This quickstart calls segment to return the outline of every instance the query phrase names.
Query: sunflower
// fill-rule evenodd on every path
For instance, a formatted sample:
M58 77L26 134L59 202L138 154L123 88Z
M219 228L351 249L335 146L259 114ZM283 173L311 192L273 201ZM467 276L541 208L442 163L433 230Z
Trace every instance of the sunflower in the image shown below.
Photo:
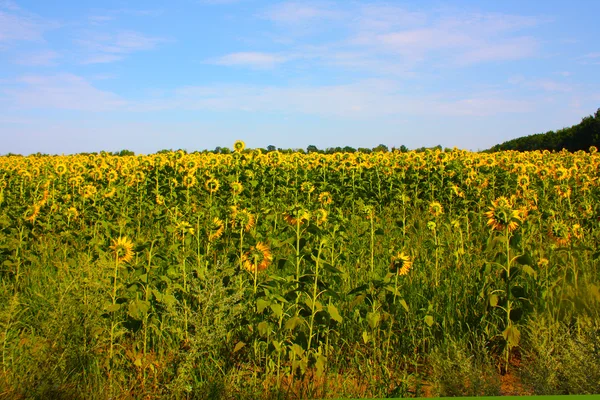
M97 188L93 185L90 184L85 186L82 191L82 195L85 199L89 199L89 198L94 196L97 192Z
M443 214L443 207L439 202L435 201L434 201L429 204L429 212L435 217L437 217Z
M247 271L254 273L258 271L262 271L267 269L273 259L272 255L269 248L266 244L260 242L253 246L249 251L244 254L242 258L243 266Z
M255 216L246 209L239 210L235 205L230 207L231 220L231 224L233 228L238 226L243 227L246 232L248 232L254 227L255 223Z
M409 256L401 252L394 256L392 256L391 267L392 272L396 272L399 275L407 275L413 264Z
M303 182L300 187L301 191L304 193L311 193L315 190L314 185L310 182L306 181L308 182Z
M555 179L560 181L569 178L569 170L565 169L567 168L559 167L554 172L554 177Z
M214 218L208 229L208 240L212 242L213 241L219 238L223 234L224 230L224 224L222 220L217 217L214 217Z
M106 189L103 195L104 198L112 198L116 192L116 188L114 187L113 186L110 190Z
M189 188L193 187L196 183L196 178L195 176L191 174L187 174L183 179L182 182L185 187L189 189Z
M38 216L40 211L40 206L36 204L30 208L26 211L24 216L26 220L33 223Z
M246 145L245 144L242 140L236 140L233 145L235 153L240 153L244 150Z
M529 176L524 174L519 176L518 175L517 181L518 185L523 188L527 188L530 182Z
M133 243L126 237L120 237L116 240L112 239L112 244L109 248L112 250L117 262L130 262L133 258L134 254L133 247Z
M208 179L205 183L205 187L208 192L212 194L213 194L218 191L218 190L220 186L219 181L215 178L210 178L212 179Z
M558 195L563 198L569 198L571 195L571 188L570 186L565 184L560 184L562 185L557 185L555 186L555 190Z
M319 202L323 205L328 205L332 203L332 197L330 193L331 192L326 191L321 193L320 193L318 197Z
M243 189L243 187L242 183L238 181L235 181L231 183L231 190L233 195L236 196L242 193Z
M560 246L564 246L568 244L571 239L571 233L569 229L565 223L561 221L554 221L550 226L548 232L550 237L554 240L556 244Z
M484 214L488 219L487 224L494 230L502 231L506 229L509 233L516 229L521 221L519 217L519 211L513 210L509 200L504 197L501 197L492 202L492 207L486 212Z
M293 216L289 214L285 213L284 218L290 225L295 226L298 222L301 226L304 222L309 221L310 217L310 213L306 210L298 210L293 213Z
M572 230L573 236L580 240L583 239L584 231L582 227L578 224L574 224L572 227Z
M328 212L325 209L321 208L315 212L315 217L317 225L319 225L319 226L323 224L327 221L328 216Z
M63 176L68 170L65 164L64 163L60 163L55 166L55 171L57 175L62 176Z
M113 183L114 182L119 178L119 174L115 170L111 170L106 173L106 178L109 183Z

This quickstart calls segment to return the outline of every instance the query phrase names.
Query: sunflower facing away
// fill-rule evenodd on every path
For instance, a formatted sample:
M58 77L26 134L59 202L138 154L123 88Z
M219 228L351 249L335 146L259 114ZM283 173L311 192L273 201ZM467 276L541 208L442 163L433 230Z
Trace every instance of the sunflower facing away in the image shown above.
M411 268L413 264L409 256L402 252L392 257L391 268L392 272L396 272L400 275L407 275Z
M112 239L112 244L109 248L112 250L117 262L130 262L133 258L134 254L133 247L133 243L126 237L120 237L116 240Z
M245 144L242 140L239 140L235 141L233 146L235 152L240 153L245 149Z
M205 187L209 193L213 194L218 191L218 190L220 186L219 181L215 178L210 178L212 179L208 179L205 183Z
M269 248L265 243L259 242L243 255L243 265L246 270L253 273L260 271L266 270L272 261L273 258Z
M509 201L506 197L501 197L492 202L492 207L486 212L484 214L488 219L487 224L494 230L502 231L507 230L510 232L514 231L518 226L521 221L519 217L519 213L517 210L513 210Z
M435 201L429 204L429 212L435 217L439 216L439 215L443 214L443 207L439 202Z
M548 231L549 235L554 241L558 246L565 246L570 243L571 237L571 233L569 228L564 222L560 221L554 221L550 226Z

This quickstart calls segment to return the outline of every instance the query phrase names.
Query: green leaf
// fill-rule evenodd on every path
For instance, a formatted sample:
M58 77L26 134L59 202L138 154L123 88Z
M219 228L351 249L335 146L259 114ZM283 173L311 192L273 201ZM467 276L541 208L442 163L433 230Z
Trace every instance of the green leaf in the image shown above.
M319 354L316 358L315 366L317 370L316 373L317 377L321 377L323 374L325 369L326 363L327 360L325 356Z
M339 313L338 309L332 304L329 304L327 307L328 312L331 318L332 319L339 323L341 323L343 319L342 320L342 316Z
M496 294L492 294L490 295L489 296L489 303L491 307L496 307L498 303L499 299L499 298Z
M257 326L259 334L266 337L270 332L271 331L269 323L266 321L261 321Z
M285 329L292 331L296 328L297 325L303 322L303 318L299 316L295 316L286 321L285 326L284 324Z
M381 316L379 312L368 312L366 318L369 325L373 330L378 326L381 319Z
M402 305L406 312L409 312L409 307L407 303L404 299L400 299L400 304Z
M150 308L150 304L148 301L140 300L134 300L129 303L128 311L128 315L133 318L137 320L142 320L145 315L146 315Z
M369 335L367 331L363 331L362 336L364 344L367 344L369 340Z
M283 308L282 304L278 303L272 303L274 304L270 304L270 307L273 312L273 313L277 318L281 318L281 317L283 314Z
M507 342L509 348L512 348L518 346L520 341L520 333L516 326L515 326L511 324L504 330L502 334L505 339Z
M516 262L521 265L530 265L528 266L534 265L534 262L532 258L529 254L530 253L525 253L516 258Z
M235 353L242 349L246 344L245 342L241 341L237 343L234 348L233 353Z
M429 326L427 327L432 327L433 323L434 323L434 319L431 315L427 315L426 317L425 315L424 322Z
M537 271L536 271L529 265L525 265L522 267L523 273L524 271L527 275L532 276L536 279L537 279Z
M109 304L105 306L106 311L110 312L114 312L118 311L121 307L121 305L119 304Z
M263 312L265 308L269 306L270 304L270 302L269 301L262 298L259 298L256 303L257 307L257 311L259 314Z

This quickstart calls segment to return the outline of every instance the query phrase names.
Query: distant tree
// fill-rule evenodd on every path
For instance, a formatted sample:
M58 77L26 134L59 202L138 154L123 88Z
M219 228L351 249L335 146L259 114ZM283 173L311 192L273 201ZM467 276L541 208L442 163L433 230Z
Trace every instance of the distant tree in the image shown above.
M135 154L134 152L126 149L124 149L119 152L112 153L114 154L112 155L119 156L134 156Z
M167 154L173 151L172 149L164 149L157 151L157 154Z
M267 152L272 152L277 150L275 146L273 145L268 145L267 148Z
M371 150L374 152L388 152L389 150L387 146L383 144L381 144Z
M318 150L317 146L313 145L309 145L306 150L307 152L308 153L319 152L319 148Z
M566 128L555 131L549 131L545 133L539 133L510 140L492 147L487 152L501 151L505 150L528 151L541 150L558 151L565 149L570 151L587 150L592 146L600 147L600 110L599 108L593 116L584 117L579 124Z
M367 148L359 147L357 151L360 153L363 153L368 154L372 152L373 151L369 148Z
M409 151L409 150L405 145L401 145L399 149L400 152L405 153Z

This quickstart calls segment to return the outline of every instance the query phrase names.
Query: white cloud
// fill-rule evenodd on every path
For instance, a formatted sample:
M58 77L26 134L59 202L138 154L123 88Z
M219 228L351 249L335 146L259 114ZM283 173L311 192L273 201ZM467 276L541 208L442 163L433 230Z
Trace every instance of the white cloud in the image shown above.
M52 76L29 75L18 78L12 87L0 91L8 98L13 106L22 109L40 108L45 109L57 109L87 111L114 111L128 104L116 94L98 89L94 87L84 79L78 76L70 74L60 74Z
M328 4L324 3L296 2L285 2L276 5L267 10L262 16L265 18L277 23L282 24L296 25L321 19L326 19L339 18L344 14L340 11L335 9Z
M2 42L25 41L41 41L43 32L48 28L48 25L38 20L28 17L7 13L0 10L0 45Z
M140 51L149 50L154 49L157 45L167 41L162 38L147 36L141 33L132 31L124 31L114 34L94 35L84 39L75 40L89 55L82 60L82 64L103 63L113 62L123 59L125 55Z
M275 54L256 52L240 52L236 53L233 53L214 59L206 61L207 63L228 66L248 66L261 69L265 69L272 68L277 65L283 63L292 59L293 57Z
M56 65L56 59L61 56L56 52L51 50L42 51L31 53L22 54L15 59L15 63L22 65L31 66L51 66Z
M275 86L223 85L183 87L166 96L130 104L132 111L151 112L170 110L194 110L280 113L285 114L301 114L350 118L396 117L401 116L479 116L525 112L533 109L534 103L508 98L501 93L482 93L465 96L417 96L405 94L394 81L384 80L369 80L343 85L279 87Z
M536 54L538 47L537 40L531 37L521 37L497 42L490 42L475 46L473 49L469 49L455 58L455 62L460 65L465 65L484 62L516 60L530 57Z

